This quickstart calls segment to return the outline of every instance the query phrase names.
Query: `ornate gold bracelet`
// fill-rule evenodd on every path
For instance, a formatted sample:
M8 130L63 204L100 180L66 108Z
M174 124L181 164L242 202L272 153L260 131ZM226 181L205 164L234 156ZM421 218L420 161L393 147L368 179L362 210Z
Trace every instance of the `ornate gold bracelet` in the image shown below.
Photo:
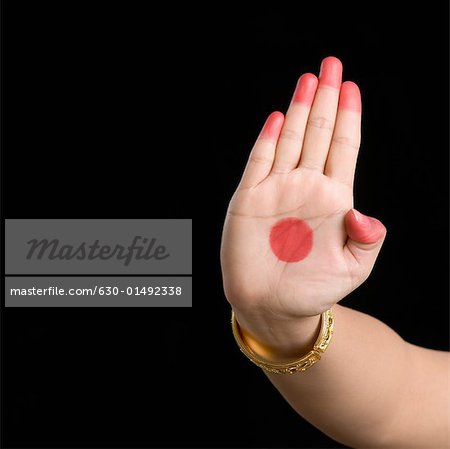
M236 341L240 349L246 356L250 360L259 367L271 373L278 374L293 374L300 371L304 371L316 363L321 359L321 355L325 352L329 345L331 340L334 328L334 316L331 308L321 314L321 328L318 336L312 350L301 358L296 360L284 363L273 363L263 359L254 352L244 341L239 328L234 312L232 310L232 317L231 321L233 334Z

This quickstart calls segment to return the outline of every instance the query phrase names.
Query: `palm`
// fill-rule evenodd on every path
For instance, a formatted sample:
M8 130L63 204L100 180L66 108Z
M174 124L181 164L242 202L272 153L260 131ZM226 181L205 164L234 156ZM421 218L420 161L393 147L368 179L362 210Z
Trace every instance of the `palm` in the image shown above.
M286 175L271 175L254 189L246 189L238 190L230 204L225 228L224 245L230 244L233 249L229 255L231 265L235 267L238 285L244 286L247 282L255 298L262 299L271 303L277 301L279 308L289 314L312 315L324 310L351 291L353 283L351 274L353 265L349 261L348 252L344 250L347 237L344 227L344 215L352 206L352 192L349 187L313 170L299 168ZM306 221L314 231L314 242L313 249L308 257L297 263L290 263L279 260L271 250L268 239L272 226L281 219L286 217L295 217ZM330 297L329 291L332 284L335 297ZM230 242L246 242L245 245L234 245ZM309 301L298 301L306 297Z
M285 117L280 113L273 113L268 119L252 151L241 182L230 203L224 229L221 254L225 291L232 305L251 310L263 310L281 318L319 314L326 310L363 282L370 272L382 243L383 225L369 223L350 210L353 206L353 180L359 146L361 112L359 91L356 85L348 82L341 84L342 65L336 58L326 58L322 66L323 71L319 84L315 75L307 74L300 78L292 103ZM286 222L307 230L308 251L298 258L281 257L273 243L273 235L290 240L293 230L280 232L285 218L291 218Z

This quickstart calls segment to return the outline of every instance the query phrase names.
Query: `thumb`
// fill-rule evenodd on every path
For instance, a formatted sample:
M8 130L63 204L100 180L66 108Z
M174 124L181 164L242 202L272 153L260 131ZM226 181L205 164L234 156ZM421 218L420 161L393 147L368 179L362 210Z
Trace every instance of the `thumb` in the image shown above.
M351 209L345 216L345 224L348 236L346 245L349 251L365 271L370 272L378 255L387 232L385 227L379 220L362 214L355 209Z

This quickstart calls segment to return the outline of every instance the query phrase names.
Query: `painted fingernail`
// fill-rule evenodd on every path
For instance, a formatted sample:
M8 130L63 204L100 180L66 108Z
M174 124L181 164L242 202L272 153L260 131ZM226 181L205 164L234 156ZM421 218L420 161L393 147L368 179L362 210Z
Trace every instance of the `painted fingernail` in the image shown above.
M280 112L276 111L271 113L267 119L265 124L261 132L261 137L273 140L277 140L284 120L284 115Z
M369 216L367 216L361 213L355 209L352 210L356 223L357 221L359 225L369 229L373 227L374 226L380 226L378 225L382 223L377 219Z
M319 80L320 84L325 85L332 86L330 87L340 88L342 79L342 64L340 60L335 57L330 56L330 57L325 58L322 62L319 76Z
M386 233L386 228L378 219L367 216L352 208L352 214L355 221L350 220L347 224L347 231L350 238L361 243L374 243L379 241ZM349 214L347 218L351 218Z
M339 108L344 109L351 110L357 112L361 112L361 98L360 91L358 87L355 83L349 81L345 81L342 85L340 93L339 102Z
M370 217L364 215L355 209L353 209L352 212L354 216L356 222L360 223L358 224L366 225L370 224Z
M293 100L294 103L301 103L307 106L311 106L312 102L313 102L318 83L317 77L310 73L306 73L301 76L298 81L296 89L294 93Z

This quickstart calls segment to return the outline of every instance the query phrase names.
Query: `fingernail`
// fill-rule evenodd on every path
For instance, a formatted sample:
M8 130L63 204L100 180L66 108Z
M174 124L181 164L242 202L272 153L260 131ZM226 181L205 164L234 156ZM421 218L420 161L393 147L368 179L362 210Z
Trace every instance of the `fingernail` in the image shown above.
M364 215L355 209L352 210L356 222L361 223L359 224L366 225L371 224L370 219L371 221L370 217Z
M322 62L320 70L319 78L320 84L325 85L332 86L330 87L340 88L342 79L342 64L338 58L332 57L326 57Z
M308 73L301 75L298 81L296 89L294 93L293 100L291 100L295 103L301 103L307 106L311 106L312 102L313 102L318 82L318 81L315 75Z

